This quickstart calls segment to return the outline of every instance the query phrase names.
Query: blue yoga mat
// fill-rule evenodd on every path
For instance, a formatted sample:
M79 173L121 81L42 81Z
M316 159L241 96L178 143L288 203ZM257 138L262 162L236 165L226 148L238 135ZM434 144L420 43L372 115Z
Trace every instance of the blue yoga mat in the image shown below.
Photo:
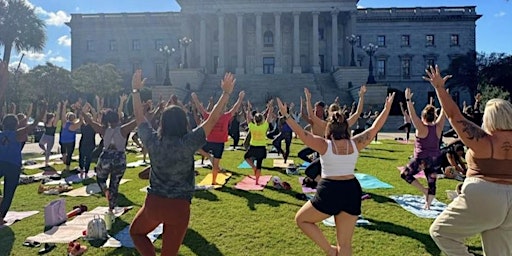
M300 167L299 165L299 169L304 169L308 167L311 163L307 162L304 162Z
M245 160L236 168L241 169L250 169L252 168Z
M373 176L366 174L360 173L356 173L355 175L361 185L362 189L370 189L389 188L394 188L393 186L387 183L381 181L377 178Z
M362 215L359 215L358 219L356 222L356 226L360 226L371 225L371 222L365 219L364 218ZM330 217L322 221L322 223L326 226L331 227L335 227L335 221L334 216L330 216Z
M121 243L122 247L133 248L135 247L131 238L129 231L130 226L127 226L113 237ZM153 242L162 234L163 230L163 224L161 224L158 226L151 232L147 235L149 239Z
M433 219L437 218L440 214L446 207L447 205L434 199L430 207L432 209L428 210L423 209L425 202L425 197L423 196L404 194L406 195L402 195L390 196L390 198L397 202L401 207L417 216L421 218L428 218Z

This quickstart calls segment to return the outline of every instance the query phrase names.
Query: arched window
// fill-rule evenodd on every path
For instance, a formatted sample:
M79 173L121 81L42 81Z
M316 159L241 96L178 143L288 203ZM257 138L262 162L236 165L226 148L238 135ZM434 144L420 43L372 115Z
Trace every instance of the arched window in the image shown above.
M273 47L274 42L273 33L272 31L267 30L264 34L264 47Z

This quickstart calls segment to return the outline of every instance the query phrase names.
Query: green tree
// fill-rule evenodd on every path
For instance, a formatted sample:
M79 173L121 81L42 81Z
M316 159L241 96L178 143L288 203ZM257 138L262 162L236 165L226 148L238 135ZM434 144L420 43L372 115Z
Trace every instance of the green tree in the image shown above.
M50 107L56 106L57 102L67 99L71 101L77 100L76 92L72 86L71 72L68 70L50 63L46 63L45 65L39 65L35 67L26 74L22 76L19 83L19 87L27 91L28 97L32 100L39 100L43 99L47 101Z
M489 84L484 84L479 87L482 97L482 108L486 104L488 100L495 98L505 99L506 100L510 100L510 92L507 91L500 87L491 85Z
M479 83L483 85L491 85L495 87L501 88L509 92L512 92L512 83L509 81L512 81L512 55L508 55L503 53L492 53L488 55L483 54L479 60Z
M4 46L3 60L8 65L10 62L11 54L13 47L17 52L26 51L42 51L46 42L46 29L44 21L39 18L35 13L33 8L28 5L25 0L0 0L0 46ZM0 114L2 110L5 100L5 94L9 83L2 83L0 86Z
M76 90L89 96L94 95L98 95L102 97L116 96L122 89L121 85L123 82L121 75L113 64L100 65L93 63L82 66L72 72L72 80L73 86Z
M442 72L444 73L453 75L453 78L447 81L447 88L454 89L460 91L467 91L471 95L475 95L478 85L478 76L477 55L475 51L471 51L463 55L459 56L452 59L447 69Z

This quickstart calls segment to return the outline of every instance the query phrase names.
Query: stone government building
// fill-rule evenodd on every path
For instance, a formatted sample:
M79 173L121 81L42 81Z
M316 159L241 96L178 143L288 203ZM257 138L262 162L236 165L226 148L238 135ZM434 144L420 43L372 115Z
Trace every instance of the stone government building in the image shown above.
M412 88L417 106L424 106L434 91L421 78L427 65L435 64L447 68L451 59L475 50L475 22L481 17L474 6L439 7L383 8L357 8L357 0L177 0L181 7L181 12L86 14L72 14L72 18L68 25L71 29L72 45L72 70L88 62L113 63L126 76L128 85L130 75L136 68L142 68L155 94L177 93L188 94L188 90L197 91L202 99L209 97L218 87L218 82L225 71L236 73L239 89L244 89L253 100L261 103L268 97L277 96L296 102L303 93L302 87L307 87L312 91L314 99L322 99L330 103L337 95L346 105L356 100L359 86L366 82L370 58L362 48L371 43L379 46L373 57L374 77L378 84L370 86L367 101L368 105L382 103L385 92L389 89L403 91L407 86ZM173 85L170 90L161 86L166 74L166 56L158 50L166 45L178 49L169 60L171 81ZM457 101L470 100L471 96L463 90L451 92ZM346 38L355 34L354 52L355 66L351 66L351 45ZM179 39L185 36L192 39L192 43L187 47L180 46Z

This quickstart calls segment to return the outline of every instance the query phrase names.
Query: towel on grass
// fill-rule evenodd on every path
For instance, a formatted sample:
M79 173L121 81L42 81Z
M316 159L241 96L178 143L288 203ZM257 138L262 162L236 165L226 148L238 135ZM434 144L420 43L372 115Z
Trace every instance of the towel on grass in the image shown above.
M135 248L133 241L130 236L129 231L130 226L129 225L117 233L114 237L110 237L105 243L102 247L111 247L118 248L120 247ZM163 232L163 224L159 224L154 230L147 235L151 242L154 242Z
M0 225L0 229L1 229L6 226L9 226L28 217L32 216L40 212L38 211L26 211L22 212L12 211L8 211L4 219L5 222L6 220L6 223L2 225Z
M98 184L96 183L90 183L92 184L75 189L72 190L68 192L62 193L60 195L70 196L74 197L81 196L89 196L93 194L98 194L102 192ZM120 185L125 183L131 181L130 179L121 179L120 184ZM106 183L109 184L110 180L107 180Z
M401 207L417 216L421 218L426 218L435 219L445 209L447 205L434 199L430 207L430 210L425 210L424 207L425 201L425 197L417 195L403 194L405 195L400 195L390 196L390 198L397 202Z

